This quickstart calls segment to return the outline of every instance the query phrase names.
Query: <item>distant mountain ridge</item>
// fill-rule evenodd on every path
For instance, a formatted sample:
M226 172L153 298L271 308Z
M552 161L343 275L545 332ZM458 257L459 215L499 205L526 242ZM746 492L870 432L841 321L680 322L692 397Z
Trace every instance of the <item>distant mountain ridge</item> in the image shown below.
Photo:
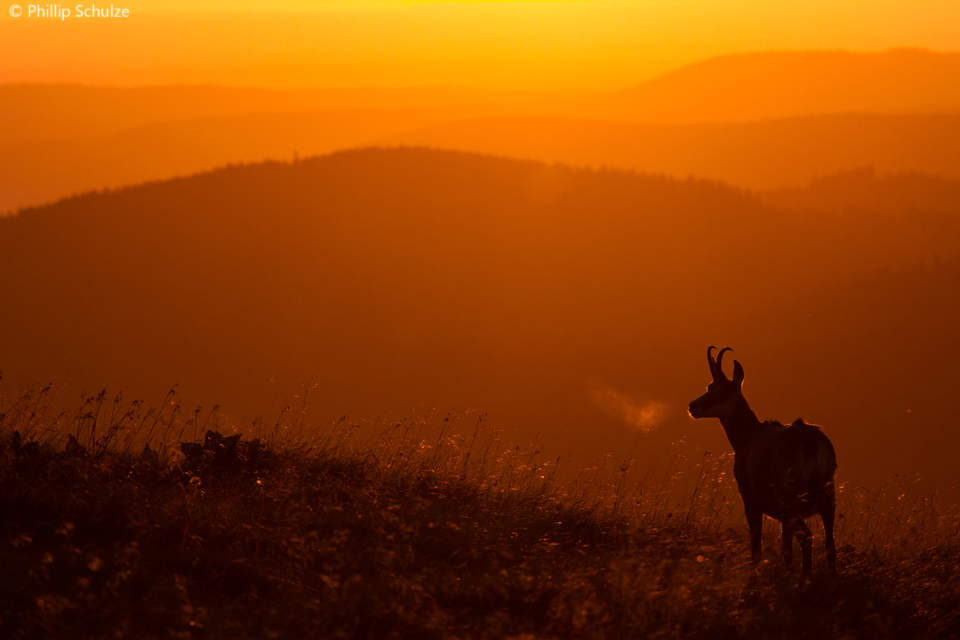
M960 115L885 115L855 114L793 118L750 123L655 125L556 117L514 116L471 118L470 106L434 109L358 109L322 112L225 116L145 125L114 135L84 140L50 141L10 146L0 156L0 215L21 206L36 205L79 192L108 187L113 188L193 173L231 163L310 156L358 146L419 146L486 153L504 157L579 165L604 166L683 178L695 176L754 190L801 189L815 178L873 166L879 174L922 173L950 180L960 180Z
M691 175L762 190L800 187L814 178L873 165L880 173L916 172L960 180L960 55L910 49L873 53L817 51L749 53L715 58L681 68L634 88L584 97L575 92L553 94L486 91L450 88L273 90L220 87L86 87L71 85L0 85L0 213L93 189L112 188L193 173L230 163L292 158L375 144L423 145L552 162L601 165L683 177Z
M705 124L661 125L566 118L530 117L497 117L445 123L381 139L382 144L404 144L473 151L508 157L578 165L608 166L682 178L690 176L720 181L742 188L754 189L799 188L817 177L873 166L879 173L922 173L954 180L960 179L960 114L836 114L741 122Z
M882 113L887 114L960 113L960 52L942 53L919 49L895 49L876 53L837 51L779 51L733 54L712 58L680 68L631 89L626 89L594 103L595 115L636 121L667 123L707 122L746 122L755 120L835 113Z
M283 160L329 153L340 149L372 145L380 137L396 131L453 121L478 114L489 113L490 109L479 105L431 108L358 109L272 113L245 113L146 123L108 135L78 139L39 141L10 145L0 153L0 215L21 206L46 202L68 195L96 189L129 186L148 181L187 175L232 163Z
M578 97L583 91L531 92L480 90L451 87L282 89L245 88L210 85L167 85L136 87L91 86L71 84L0 84L0 147L19 141L66 139L114 134L125 129L153 122L258 113L284 113L335 109L437 107L470 104L496 104L527 115L561 115L658 123L737 122L828 113L954 113L960 111L960 53L935 52L918 49L899 49L873 53L838 51L779 51L744 53L715 57L678 68L635 87Z
M112 135L144 125L166 122L270 113L281 114L327 110L436 108L463 105L493 104L496 92L441 87L362 89L274 89L203 85L166 85L130 87L19 83L0 85L0 149L9 144L34 141L70 140Z

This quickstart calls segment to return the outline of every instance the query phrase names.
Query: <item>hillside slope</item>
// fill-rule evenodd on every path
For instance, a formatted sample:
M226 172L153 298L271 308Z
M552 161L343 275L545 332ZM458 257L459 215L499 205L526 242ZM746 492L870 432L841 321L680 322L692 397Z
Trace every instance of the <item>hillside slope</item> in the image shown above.
M960 351L948 328L959 312L949 301L960 298L950 277L928 297L901 306L883 285L872 294L872 304L849 307L815 354L797 353L788 340L804 327L774 332L787 342L760 348L783 314L802 317L797 300L818 300L832 290L840 302L852 277L941 257L954 271L960 248L960 218L947 214L879 215L868 212L831 214L777 211L748 195L717 184L560 167L458 153L407 149L354 151L299 162L236 166L196 176L67 200L0 220L0 360L6 385L43 380L69 383L66 395L108 387L134 397L161 397L172 383L180 383L185 405L220 403L237 421L303 402L299 382L314 384L307 416L312 425L342 417L376 420L477 410L524 442L538 438L559 456L575 451L581 464L606 451L655 458L668 443L687 436L692 447L721 452L727 448L719 425L689 421L685 405L706 383L702 352L711 342L734 346L748 373L748 395L762 417L796 418L786 408L828 425L841 447L844 473L884 472L854 446L875 423L891 424L885 403L904 389L894 377L851 395L850 381L836 374L867 365L837 349L859 334L863 312L882 327L901 317L940 322L924 336L943 364ZM881 443L887 452L903 450L903 439L951 421L955 368L925 369L930 353L913 351L903 371L914 373L927 389L903 409L925 405L924 424ZM814 366L825 373L816 380L793 380L791 372ZM861 411L851 424L837 408L842 402ZM899 461L906 472L927 460L919 454ZM951 436L925 453L950 450ZM827 325L840 307L823 307Z
M300 112L248 113L146 123L108 135L13 144L0 151L0 214L25 206L41 204L86 191L125 186L190 174L231 163L291 159L295 156L317 155L341 149L368 146L384 136L497 111L493 105L461 105L441 108L351 109Z

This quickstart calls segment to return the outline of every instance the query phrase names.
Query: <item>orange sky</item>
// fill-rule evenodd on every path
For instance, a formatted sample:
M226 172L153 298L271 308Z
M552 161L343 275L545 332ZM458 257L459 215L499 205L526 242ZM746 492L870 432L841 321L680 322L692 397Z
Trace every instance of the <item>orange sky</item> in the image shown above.
M28 17L28 3L19 17L11 17L9 0L0 14L0 82L78 82L96 84L214 83L254 86L311 86L316 87L453 85L490 88L533 89L613 88L633 85L679 66L719 54L774 49L842 49L868 51L907 46L960 51L960 3L952 0L618 0L495 2L332 1L320 2L263 0L199 1L115 0L114 6L129 8L130 18L76 18L76 3L64 4L74 14L67 19Z

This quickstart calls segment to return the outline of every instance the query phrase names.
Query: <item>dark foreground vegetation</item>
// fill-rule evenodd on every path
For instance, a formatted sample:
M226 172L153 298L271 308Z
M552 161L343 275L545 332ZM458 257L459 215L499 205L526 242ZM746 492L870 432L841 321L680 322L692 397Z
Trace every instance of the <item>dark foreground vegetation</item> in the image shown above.
M825 571L819 530L812 578L807 584L785 569L779 556L779 528L768 519L764 539L766 563L751 568L746 529L730 477L730 459L706 455L690 462L668 453L655 470L635 470L617 462L561 483L555 461L543 462L539 451L507 446L477 418L467 434L454 434L449 420L368 427L344 421L311 435L287 412L269 426L255 421L241 437L198 413L184 418L170 402L159 412L99 395L85 399L79 410L54 416L44 392L38 390L0 408L0 637L125 637L578 638L957 637L960 632L960 536L955 513L940 513L934 501L902 497L894 482L884 491L841 488L838 529L840 579Z

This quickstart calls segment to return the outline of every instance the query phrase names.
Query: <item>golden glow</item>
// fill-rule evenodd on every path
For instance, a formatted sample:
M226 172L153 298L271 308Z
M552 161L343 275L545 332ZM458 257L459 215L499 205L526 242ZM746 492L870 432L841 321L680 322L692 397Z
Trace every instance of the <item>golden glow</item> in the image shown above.
M960 50L960 4L952 0L764 0L691 0L472 2L345 1L330 2L197 0L178 2L124 0L131 15L125 19L44 19L10 16L6 6L0 15L0 82L79 82L97 84L213 83L253 86L297 86L301 87L454 85L489 88L610 88L631 86L689 62L728 53L777 49L838 49L873 51L905 46L944 50Z

